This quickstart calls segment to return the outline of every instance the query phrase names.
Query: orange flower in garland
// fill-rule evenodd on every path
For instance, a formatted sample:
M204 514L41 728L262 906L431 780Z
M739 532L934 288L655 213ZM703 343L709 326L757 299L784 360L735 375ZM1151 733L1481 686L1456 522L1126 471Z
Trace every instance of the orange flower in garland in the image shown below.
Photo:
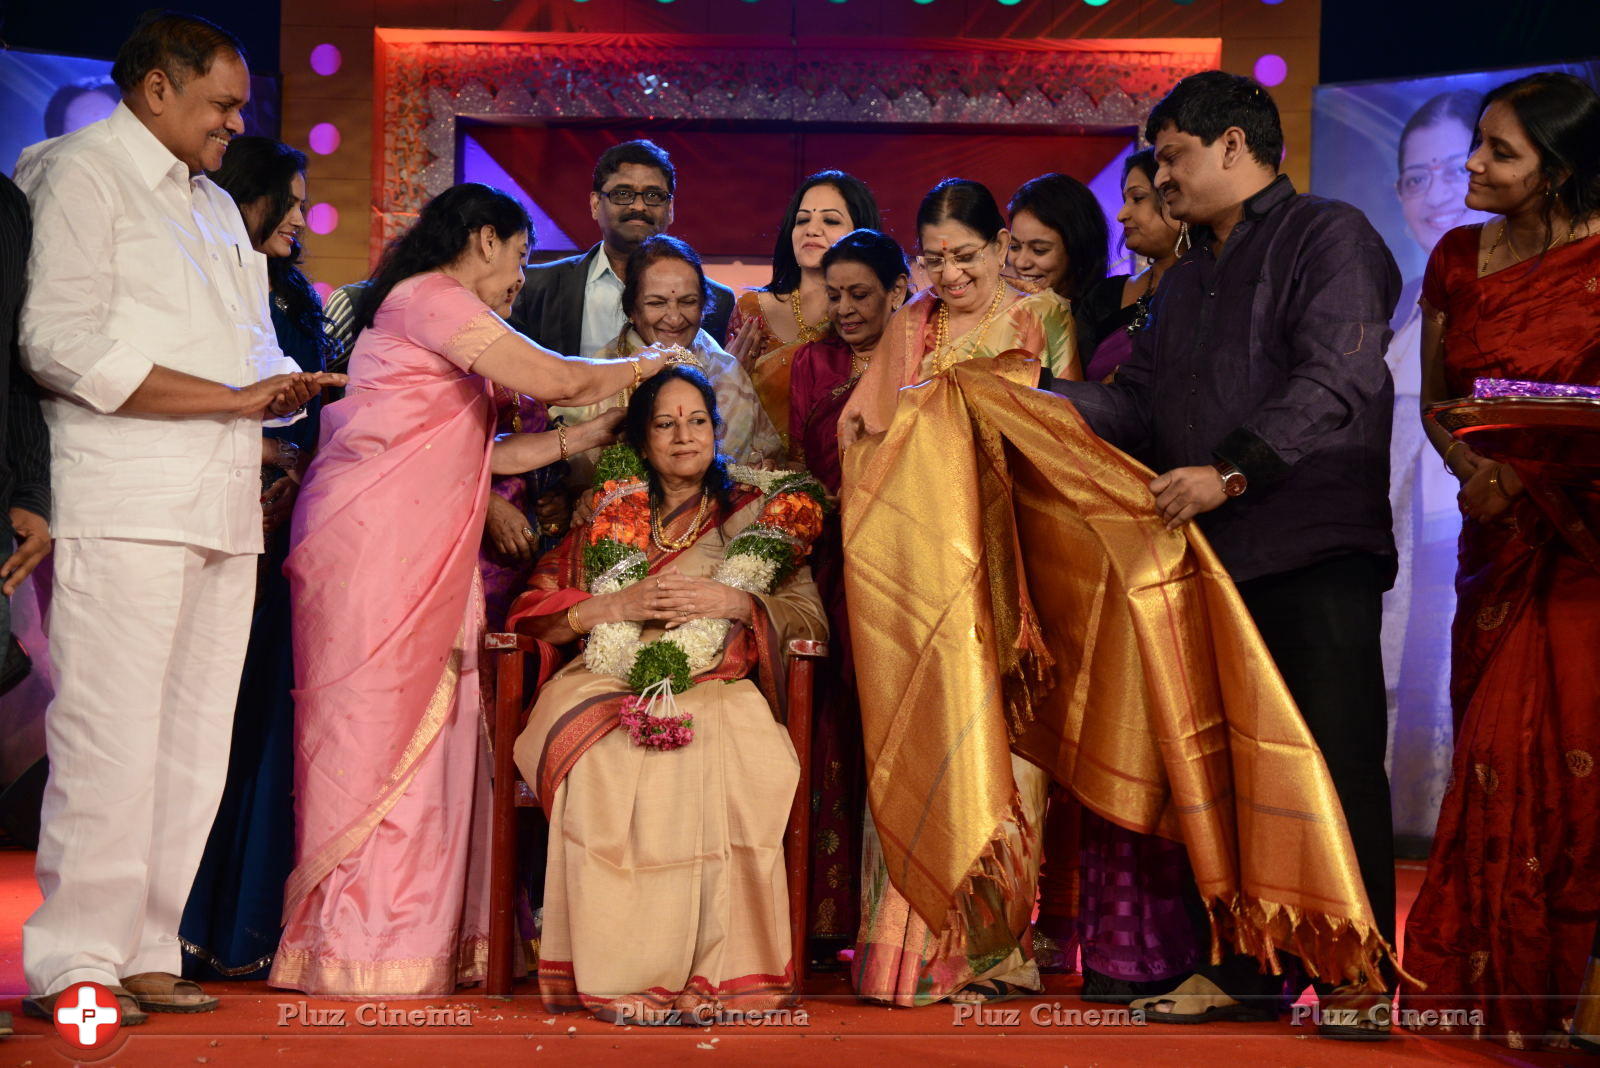
M592 520L588 538L590 546L609 540L624 546L644 549L648 543L650 527L649 497L646 484L642 480L630 479L623 481L607 481L602 487L600 497L604 504L598 508Z

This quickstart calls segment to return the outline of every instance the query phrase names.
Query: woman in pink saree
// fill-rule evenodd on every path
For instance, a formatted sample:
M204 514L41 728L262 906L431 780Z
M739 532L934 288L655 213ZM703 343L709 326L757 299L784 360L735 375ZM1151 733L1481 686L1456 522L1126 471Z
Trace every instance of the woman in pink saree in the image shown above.
M488 786L480 739L476 655L483 609L476 564L491 471L492 382L547 402L583 405L637 384L662 366L660 354L606 363L559 358L512 331L495 312L520 288L529 235L528 215L515 200L486 186L465 183L440 194L385 254L358 311L348 394L324 410L320 451L305 477L285 568L292 586L296 680L296 864L285 889L284 931L269 982L322 997L424 997L450 993L459 983L481 978L486 957L487 895L484 881Z

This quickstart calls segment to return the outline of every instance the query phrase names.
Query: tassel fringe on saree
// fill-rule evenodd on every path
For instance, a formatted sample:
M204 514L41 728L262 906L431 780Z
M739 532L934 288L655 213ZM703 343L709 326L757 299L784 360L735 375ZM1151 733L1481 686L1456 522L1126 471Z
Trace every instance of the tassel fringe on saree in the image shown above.
M846 579L859 672L871 811L890 882L938 937L941 954L962 954L976 895L989 896L993 872L1018 868L1011 828L1024 808L1012 769L1013 753L1043 768L1096 813L1124 827L1183 842L1212 920L1214 960L1229 946L1278 971L1278 951L1296 953L1313 976L1338 981L1375 977L1391 950L1376 929L1336 794L1324 762L1224 569L1197 529L1168 532L1152 508L1149 470L1096 437L1066 400L1019 384L1036 380L1036 364L1017 353L963 363L919 386L902 390L887 433L864 440L847 455L844 500Z

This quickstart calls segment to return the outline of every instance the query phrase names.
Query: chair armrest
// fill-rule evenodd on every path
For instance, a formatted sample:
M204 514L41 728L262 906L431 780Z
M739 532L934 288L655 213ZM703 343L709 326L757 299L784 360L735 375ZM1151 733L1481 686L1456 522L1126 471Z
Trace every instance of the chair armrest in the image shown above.
M536 652L536 639L529 635L512 632L492 632L483 634L483 646L486 651L509 651L513 650L529 653Z
M823 641L796 639L786 643L785 653L789 658L796 658L820 659L828 656L828 644Z

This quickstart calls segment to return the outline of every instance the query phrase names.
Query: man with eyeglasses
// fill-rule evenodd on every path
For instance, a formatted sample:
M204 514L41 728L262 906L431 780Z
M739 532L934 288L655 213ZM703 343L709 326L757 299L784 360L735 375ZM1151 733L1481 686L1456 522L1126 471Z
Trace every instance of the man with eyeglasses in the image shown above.
M514 305L512 318L534 340L560 353L592 357L618 338L626 323L621 300L628 256L645 238L667 231L672 221L676 173L667 152L647 139L620 143L603 152L595 167L590 202L591 214L600 227L602 240L584 254L525 269L525 284ZM700 326L722 345L734 297L729 288L709 281L710 295Z

